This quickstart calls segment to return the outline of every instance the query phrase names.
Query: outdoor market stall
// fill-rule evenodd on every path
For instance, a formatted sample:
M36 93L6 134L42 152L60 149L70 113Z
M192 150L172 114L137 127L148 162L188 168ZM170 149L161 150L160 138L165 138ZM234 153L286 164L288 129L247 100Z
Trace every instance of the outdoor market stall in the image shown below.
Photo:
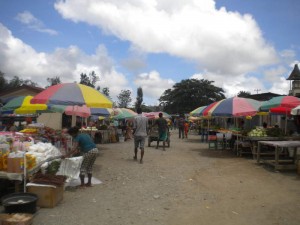
M297 169L297 148L300 147L300 141L294 141L288 140L290 141L258 141L257 160L258 163L265 163L269 165L274 166L274 170L278 170ZM264 155L263 146L268 146L273 147L268 149L269 152L272 148L273 158L269 157L261 157ZM289 148L291 148L293 153L289 153Z

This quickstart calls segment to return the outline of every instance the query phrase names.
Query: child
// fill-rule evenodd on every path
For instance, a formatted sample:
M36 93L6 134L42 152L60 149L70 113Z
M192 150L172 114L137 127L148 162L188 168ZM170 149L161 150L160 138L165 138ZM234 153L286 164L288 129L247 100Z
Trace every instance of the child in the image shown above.
M188 135L189 125L187 121L186 121L185 120L184 127L184 134L187 139L188 137L188 136L187 133Z

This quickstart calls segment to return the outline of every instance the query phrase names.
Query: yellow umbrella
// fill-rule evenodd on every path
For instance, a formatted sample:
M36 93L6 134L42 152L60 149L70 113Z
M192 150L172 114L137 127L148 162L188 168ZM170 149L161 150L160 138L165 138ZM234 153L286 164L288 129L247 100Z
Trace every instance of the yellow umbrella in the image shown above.
M33 97L34 96L19 96L15 98L14 98L5 104L2 109L2 112L11 111L16 114L33 114L40 110L40 111L47 110L47 105L43 104L31 104L30 102Z

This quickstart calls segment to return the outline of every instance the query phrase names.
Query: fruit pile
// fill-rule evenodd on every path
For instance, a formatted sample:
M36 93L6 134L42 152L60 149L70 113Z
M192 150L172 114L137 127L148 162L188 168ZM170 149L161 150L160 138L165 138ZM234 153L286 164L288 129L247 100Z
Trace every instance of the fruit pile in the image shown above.
M268 136L266 130L266 129L258 127L254 129L249 132L248 131L248 136L254 137L252 136L259 137L264 137Z

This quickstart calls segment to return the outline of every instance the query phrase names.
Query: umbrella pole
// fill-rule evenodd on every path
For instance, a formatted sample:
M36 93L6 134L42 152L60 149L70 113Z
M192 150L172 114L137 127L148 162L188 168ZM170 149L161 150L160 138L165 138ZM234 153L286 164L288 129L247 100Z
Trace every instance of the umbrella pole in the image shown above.
M288 115L287 110L286 108L286 112L285 123L285 136L287 133L287 117Z
M24 149L23 163L24 169L23 168L24 174L24 179L23 177L24 181L24 187L23 185L24 191L23 189L24 193L26 193L26 189L27 175L26 164L27 166L26 157L26 153Z

